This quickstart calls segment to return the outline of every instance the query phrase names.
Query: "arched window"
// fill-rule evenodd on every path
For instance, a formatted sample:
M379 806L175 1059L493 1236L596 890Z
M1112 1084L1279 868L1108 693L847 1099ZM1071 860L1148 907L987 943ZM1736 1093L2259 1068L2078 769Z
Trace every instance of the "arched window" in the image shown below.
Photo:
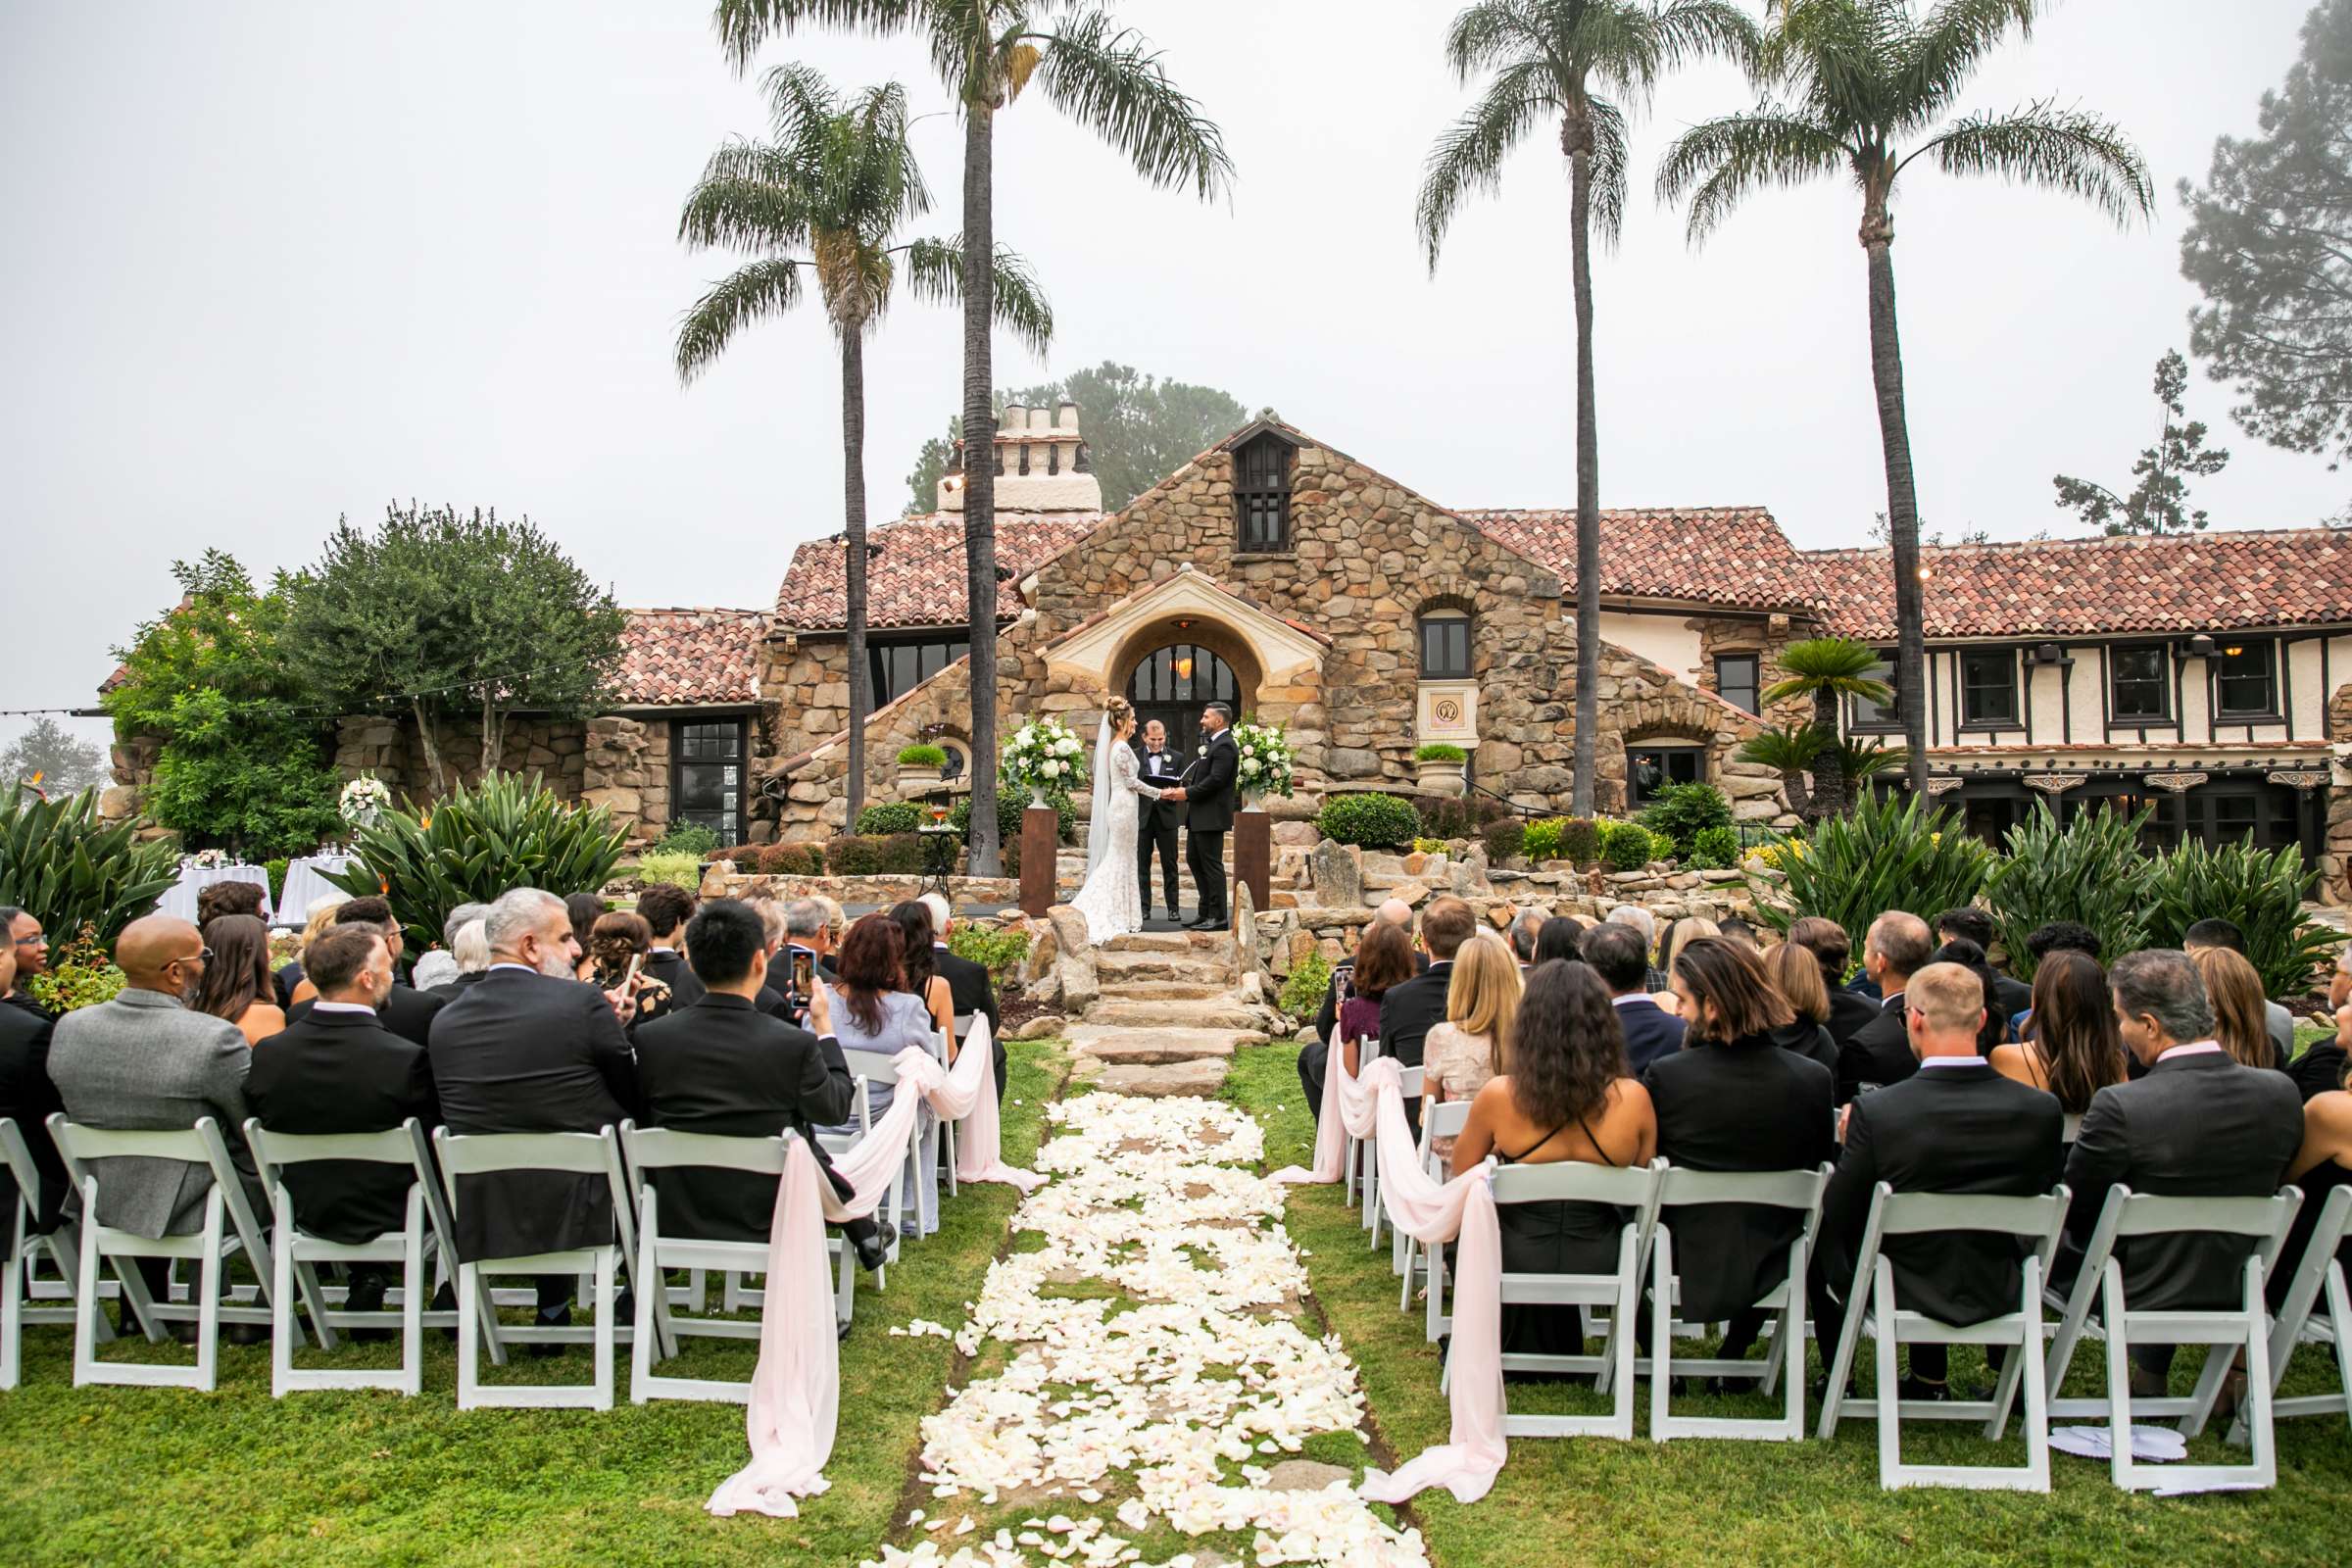
M1444 609L1425 612L1418 619L1419 678L1423 680L1466 680L1471 677L1470 617L1461 610Z
M1139 729L1155 719L1165 724L1170 748L1189 754L1198 744L1200 710L1209 702L1223 702L1240 717L1238 682L1230 665L1214 652L1191 643L1163 647L1142 659L1130 679L1128 695L1136 709Z

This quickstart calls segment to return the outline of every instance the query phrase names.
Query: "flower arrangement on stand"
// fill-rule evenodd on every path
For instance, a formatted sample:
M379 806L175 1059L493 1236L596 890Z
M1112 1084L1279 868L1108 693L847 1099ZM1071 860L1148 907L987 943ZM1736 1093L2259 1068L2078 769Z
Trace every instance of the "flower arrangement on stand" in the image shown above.
M1089 783L1082 743L1058 718L1048 716L1026 721L1002 748L1000 777L1016 791L1027 790L1033 806L1050 806Z
M1233 728L1239 755L1236 783L1246 809L1256 809L1256 801L1269 793L1287 798L1293 794L1294 758L1290 744L1282 725L1248 719Z
M234 863L231 855L225 850L218 848L209 848L184 855L180 858L179 866L182 871L216 869Z
M346 783L339 794L337 812L346 825L355 830L372 828L393 803L392 791L384 782L370 774L362 774Z

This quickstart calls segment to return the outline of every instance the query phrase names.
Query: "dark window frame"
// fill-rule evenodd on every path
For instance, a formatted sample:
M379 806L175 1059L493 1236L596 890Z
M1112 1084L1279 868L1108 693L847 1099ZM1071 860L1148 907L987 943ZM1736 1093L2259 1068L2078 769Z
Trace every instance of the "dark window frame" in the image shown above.
M1860 698L1848 698L1847 703L1847 729L1849 733L1886 734L1901 732L1903 725L1899 710L1898 658L1896 649L1873 648L1880 662L1868 674L1870 678L1881 680L1890 689L1889 703L1876 710L1876 717L1866 714L1865 706Z
M1671 784L1707 781L1707 748L1703 743L1676 740L1656 742L1629 742L1625 744L1627 809L1629 813L1640 809L1653 799L1649 791L1643 788L1636 758L1645 755L1655 755L1665 760L1661 769L1660 787ZM1688 768L1679 765L1688 760Z
M2012 730L2024 728L2020 713L2020 689L2016 650L2005 649L1968 649L1956 650L1958 694L1957 721L1959 729L1983 731ZM1994 716L1984 716L1975 711L1975 699L1980 692L2001 692L2006 698L2006 711ZM1973 680L1972 663L1999 661L1998 682Z
M928 631L922 634L869 636L866 649L871 708L879 709L969 653L969 634L943 636ZM911 656L915 678L899 686L891 667L902 655Z
M1470 615L1458 611L1440 610L1425 612L1416 619L1417 677L1424 681L1465 681L1473 679ZM1440 628L1458 632L1459 660L1457 668L1448 660L1443 667L1432 665L1429 633ZM1458 639L1449 637L1444 641L1452 642Z
M1264 431L1237 447L1232 455L1237 555L1290 555L1295 553L1292 501L1296 447L1276 432Z
M1760 715L1761 694L1761 655L1754 653L1733 653L1714 656L1714 668L1717 696L1751 715ZM1746 672L1744 681L1737 684L1727 678L1727 666L1744 664ZM1744 690L1748 699L1743 704L1734 694L1736 690Z
M2217 648L2211 662L2212 717L2217 721L2238 723L2281 720L2279 669L2280 644L2276 638L2246 638L2231 640ZM2226 649L2233 645L2241 650L2240 660L2262 660L2259 675L2265 700L2259 708L2226 706L2225 697L2232 681L2243 682L2255 677L2244 670L2231 675Z
M751 744L749 716L738 712L703 712L671 715L669 738L668 790L669 823L698 822L718 833L723 847L746 842L751 795ZM685 806L685 769L702 764L724 766L731 761L736 770L735 806L731 813L723 805L712 810L689 810ZM693 745L722 737L692 736L692 730L731 730L731 749L711 756L689 756Z
M2106 676L2106 702L2109 725L2124 727L2166 725L2176 722L2173 698L2174 671L2171 650L2163 643L2117 644L2108 651ZM2126 656L2152 654L2159 662L2154 676L2133 676L2131 685L2153 687L2159 707L2152 712L2126 712L2119 698L2124 683L2120 665Z

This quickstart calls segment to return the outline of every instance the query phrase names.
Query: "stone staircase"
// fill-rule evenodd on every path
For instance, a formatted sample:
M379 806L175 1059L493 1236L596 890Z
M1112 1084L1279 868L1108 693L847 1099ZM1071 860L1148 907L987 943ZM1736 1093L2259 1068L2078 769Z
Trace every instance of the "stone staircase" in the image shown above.
M1060 847L1056 858L1056 898L1059 903L1075 896L1087 874L1087 841L1092 824L1082 820L1078 825L1078 845ZM1188 844L1180 831L1176 845L1181 908L1188 917L1199 907L1198 890L1187 860ZM1155 913L1165 913L1160 908L1164 887L1163 876L1155 854L1152 869L1151 901ZM1230 878L1234 850L1234 838L1227 834L1222 860Z
M1263 1005L1244 999L1237 985L1231 938L1224 933L1144 932L1112 939L1094 951L1100 982L1099 997L1062 1035L1080 1056L1103 1065L1097 1086L1106 1091L1147 1096L1217 1095L1236 1047L1265 1042L1272 1015Z

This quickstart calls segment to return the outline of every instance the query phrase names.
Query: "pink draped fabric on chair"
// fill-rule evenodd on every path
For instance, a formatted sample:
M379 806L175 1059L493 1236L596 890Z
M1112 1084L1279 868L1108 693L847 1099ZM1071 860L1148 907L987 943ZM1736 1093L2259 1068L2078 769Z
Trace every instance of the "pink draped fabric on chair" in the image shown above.
M1396 1227L1431 1248L1459 1239L1453 1272L1456 1294L1449 1352L1451 1442L1429 1448L1392 1475L1369 1467L1357 1494L1371 1501L1401 1502L1432 1486L1445 1486L1461 1503L1485 1496L1505 1459L1500 1334L1500 1251L1498 1218L1489 1179L1494 1167L1491 1159L1447 1183L1437 1183L1422 1169L1404 1113L1399 1068L1392 1058L1377 1058L1365 1066L1360 1079L1349 1077L1336 1050L1328 1064L1312 1169L1287 1166L1269 1179L1286 1184L1334 1183L1341 1178L1346 1136L1371 1141L1378 1160L1380 1201Z
M852 1150L832 1160L835 1171L854 1189L849 1200L839 1199L804 1141L791 1137L772 1220L759 1359L746 1413L752 1462L717 1487L705 1506L716 1516L751 1510L783 1518L797 1517L797 1497L822 1494L828 1486L821 1472L833 1445L838 1418L839 1365L823 1223L869 1216L903 1167L919 1104L958 1124L958 1179L1008 1184L1029 1192L1045 1179L1003 1163L992 1049L983 1017L950 1071L920 1049L908 1048L894 1058L900 1084L915 1092L896 1095L890 1109Z

